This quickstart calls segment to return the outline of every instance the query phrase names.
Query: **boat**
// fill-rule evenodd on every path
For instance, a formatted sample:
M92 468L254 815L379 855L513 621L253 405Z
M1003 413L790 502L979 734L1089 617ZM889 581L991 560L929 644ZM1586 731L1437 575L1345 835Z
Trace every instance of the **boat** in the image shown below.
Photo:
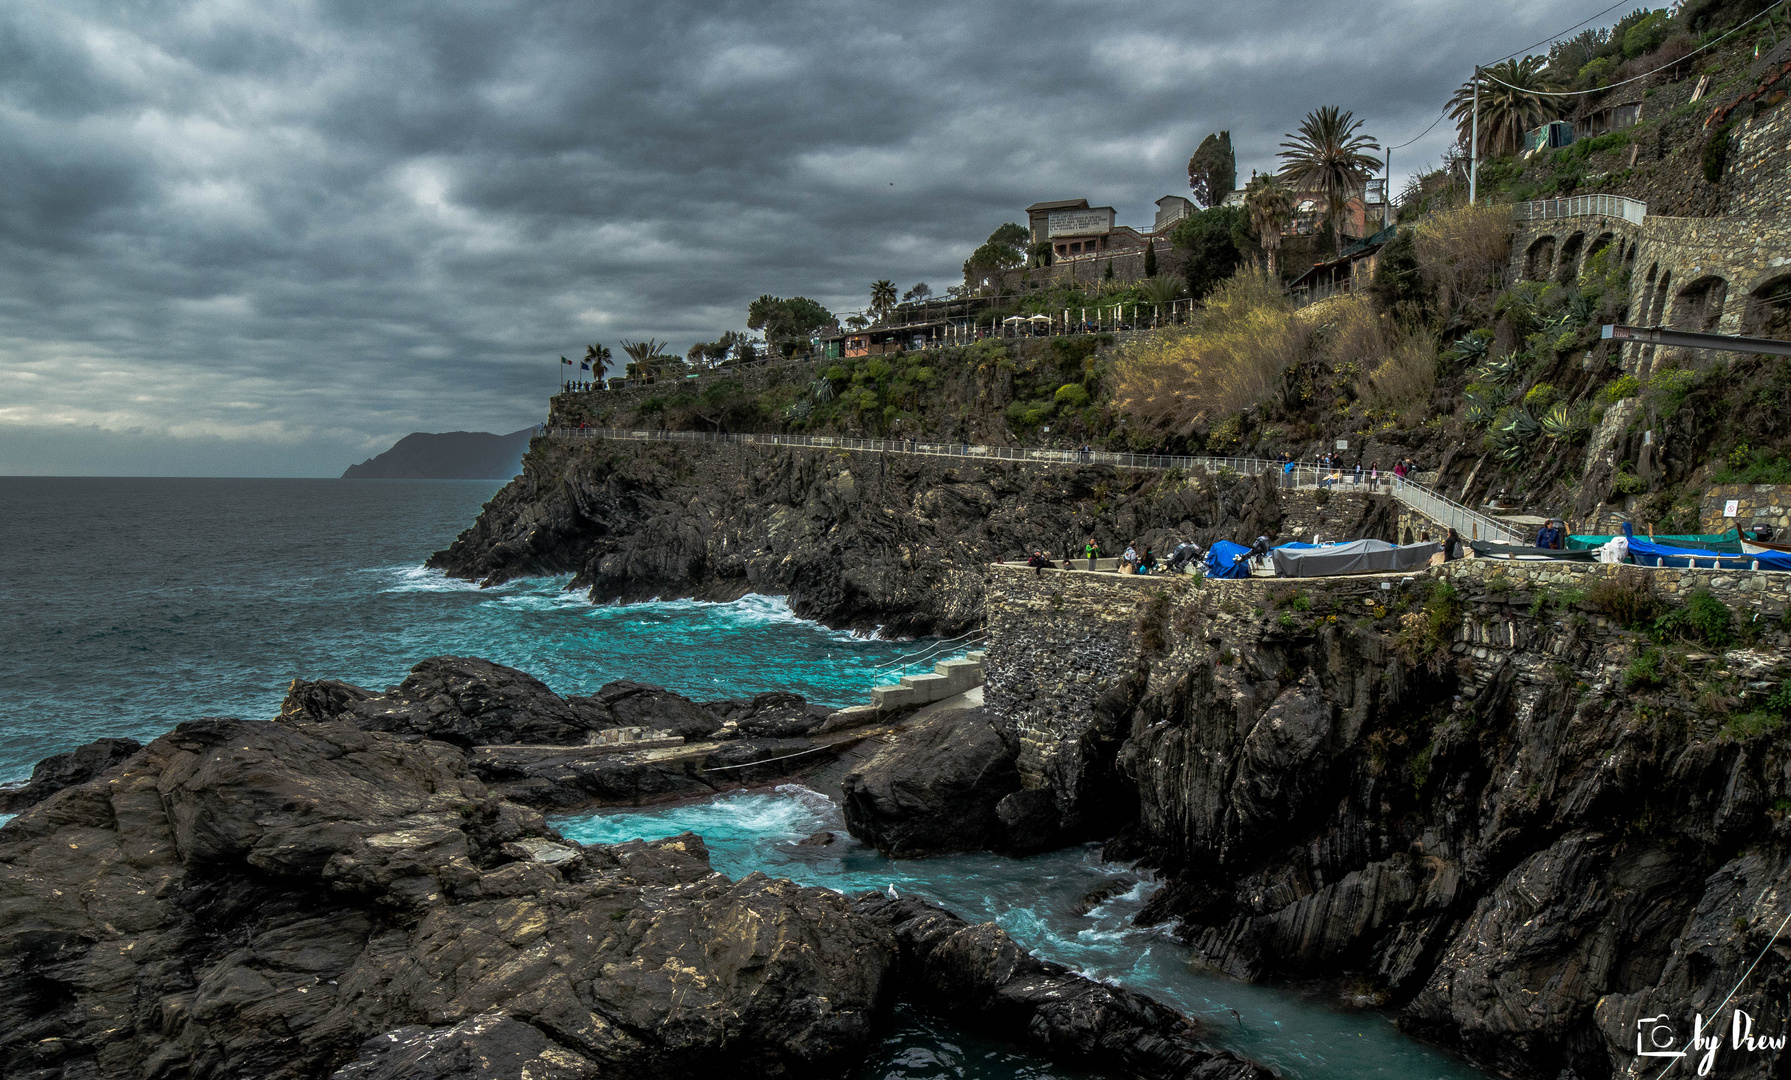
M1743 552L1749 554L1777 553L1784 554L1791 554L1791 544L1773 542L1757 541L1744 538L1741 542Z
M1574 550L1538 548L1531 546L1509 545L1469 539L1467 543L1477 557L1513 561L1551 561L1596 562L1600 553L1597 549Z

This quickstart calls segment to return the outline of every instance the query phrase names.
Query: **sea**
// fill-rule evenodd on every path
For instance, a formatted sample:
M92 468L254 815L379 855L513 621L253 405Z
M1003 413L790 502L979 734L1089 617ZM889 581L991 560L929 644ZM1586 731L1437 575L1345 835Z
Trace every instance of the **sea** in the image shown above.
M501 482L0 477L0 782L24 779L36 761L102 736L155 737L181 721L204 716L273 717L292 679L338 678L377 690L397 684L417 661L436 655L478 656L528 671L561 693L583 693L620 678L655 683L702 701L787 689L832 707L866 702L871 688L963 651L966 643L859 636L797 617L781 598L751 595L727 604L674 600L621 605L568 589L568 578L530 579L488 589L423 569L422 561L470 523ZM575 815L555 822L570 836L589 842L668 836L690 829L706 837L717 868L735 877L756 870L846 892L872 889L924 896L976 921L993 919L1034 952L1100 979L1152 994L1211 1024L1215 1040L1294 1077L1466 1080L1484 1075L1398 1032L1382 1013L1341 1008L1321 995L1244 984L1191 970L1187 950L1162 930L1133 927L1130 920L1157 884L1133 868L1103 862L1093 845L1021 859L982 854L891 861L847 838L838 809L826 793L789 785L663 808ZM1045 1062L1014 1046L970 1035L943 1019L903 1006L889 1034L852 1080L1075 1080L1096 1075ZM820 853L795 842L824 828L843 838ZM1093 889L1116 881L1122 888L1084 914L1078 902Z

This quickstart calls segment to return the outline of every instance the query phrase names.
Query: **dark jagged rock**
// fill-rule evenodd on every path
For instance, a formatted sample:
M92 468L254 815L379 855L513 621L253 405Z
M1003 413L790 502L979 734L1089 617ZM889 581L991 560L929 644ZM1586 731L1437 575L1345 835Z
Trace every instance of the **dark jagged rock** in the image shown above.
M705 738L715 733L722 725L722 720L713 713L682 696L659 687L628 681L618 681L603 686L593 695L568 699L589 721L603 727L646 727L691 739Z
M825 707L810 704L800 695L784 692L766 692L747 700L733 700L705 703L703 708L734 724L741 735L751 738L791 738L812 734L824 724L833 711Z
M531 1059L566 1076L687 1075L723 1057L744 1074L821 1073L841 1069L868 1045L892 989L893 939L835 894L753 875L734 882L712 871L699 837L585 849L552 833L535 811L490 797L453 746L326 724L212 720L184 724L99 780L71 787L28 809L0 832L0 1059L8 1076L39 1078L103 1075L322 1077L346 1066L348 1076L439 1076Z
M983 709L949 712L919 721L845 778L842 784L845 820L852 835L892 856L913 856L946 852L1006 848L1009 841L997 806L1021 786L1013 748L997 728L995 716Z
M1122 1060L1135 1076L1253 1077L1246 1065L1198 1046L1196 1028L1170 1009L1036 961L992 927L969 927L936 908L895 910L752 873L736 881L714 871L700 836L585 847L552 831L538 812L495 796L466 770L469 752L451 744L290 715L280 724L214 719L185 723L96 778L60 790L0 828L0 1070L21 1080L122 1076L304 1080L493 1080L521 1075L563 1080L727 1074L774 1077L837 1076L862 1057L902 992L968 1010L956 1019L1061 1058ZM741 740L726 750L751 757L787 747ZM326 686L302 701L365 701Z
M405 1026L375 1037L364 1043L356 1060L333 1073L332 1080L513 1080L525 1076L542 1080L595 1080L603 1074L596 1063L555 1043L538 1027L489 1012L448 1027Z
M1163 552L1171 539L1248 540L1281 520L1272 479L1174 477L1098 466L1071 468L777 448L590 442L573 446L542 440L524 464L524 474L496 496L473 525L428 564L459 577L495 584L523 576L573 573L574 583L600 601L684 597L731 601L751 592L786 596L796 613L834 625L899 634L961 633L982 621L982 579L976 567L1044 545L1061 554L1094 535L1113 552L1134 540Z
M295 682L282 706L281 719L290 721L342 720L371 731L386 731L408 738L432 738L465 747L521 743L560 744L582 742L590 730L615 725L590 721L539 680L520 671L480 659L443 656L420 661L401 684L381 695L340 682L313 683Z
M1349 999L1388 1006L1405 1030L1454 1048L1504 1075L1521 1078L1638 1076L1637 1021L1667 1013L1682 1045L1697 1014L1727 1030L1737 1008L1774 1033L1784 1025L1791 956L1771 941L1785 919L1791 867L1791 728L1749 712L1791 678L1786 630L1758 618L1758 643L1720 650L1659 641L1620 629L1607 611L1568 589L1691 587L1668 572L1492 568L1450 565L1447 588L1345 580L1167 588L1158 641L1145 644L1145 604L1119 586L1036 583L1024 573L995 588L985 699L1022 740L1022 772L1044 777L1085 816L1116 794L1101 776L1116 775L1137 818L1108 844L1108 857L1151 865L1163 881L1142 912L1144 922L1172 922L1199 966L1250 981L1325 980L1347 985ZM1781 1050L1736 1053L1719 1055L1718 1075L1760 1078L1781 1075L1791 1061ZM1110 763L1089 756L1089 746L1110 746L1108 705L1124 702ZM1076 656L1081 675L1040 674L1040 655ZM1663 665L1658 683L1632 677L1639 656Z
M35 766L29 780L20 785L0 788L0 813L12 813L38 803L65 788L92 780L127 760L142 748L142 744L130 738L101 738L70 751L45 758Z
M1200 1028L1186 1017L1139 994L1093 982L1061 965L1034 958L992 923L973 925L923 901L868 893L853 901L854 911L891 932L899 948L902 995L945 1015L1057 1058L1080 1062L1106 1073L1149 1078L1200 1078L1204 1080L1265 1080L1273 1074L1232 1054L1202 1045Z

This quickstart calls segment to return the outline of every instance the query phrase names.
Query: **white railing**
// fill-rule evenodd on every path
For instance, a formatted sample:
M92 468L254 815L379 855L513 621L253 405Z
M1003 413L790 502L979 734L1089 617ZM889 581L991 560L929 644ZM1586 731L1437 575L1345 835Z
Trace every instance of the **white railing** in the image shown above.
M1310 462L1284 462L1257 458L1134 454L1092 449L1037 449L835 436L560 427L548 430L549 437L569 441L596 439L799 447L1069 465L1102 465L1138 469L1198 471L1214 474L1258 475L1265 472L1280 473L1280 487L1292 489L1327 489L1390 495L1444 529L1453 528L1464 538L1511 544L1527 543L1525 536L1506 524L1472 510L1415 481L1383 472L1377 479L1339 467L1326 467Z
M1642 224L1647 212L1646 204L1634 199L1621 196L1597 194L1571 197L1566 199L1542 200L1519 203L1513 207L1513 217L1519 221L1533 221L1584 216L1616 217L1634 224Z

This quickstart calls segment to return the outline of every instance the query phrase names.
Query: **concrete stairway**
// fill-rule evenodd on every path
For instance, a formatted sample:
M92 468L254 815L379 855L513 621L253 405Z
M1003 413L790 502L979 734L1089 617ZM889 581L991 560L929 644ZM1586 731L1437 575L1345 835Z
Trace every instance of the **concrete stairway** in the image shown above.
M933 673L903 676L897 685L875 687L872 691L872 705L879 711L891 711L924 705L956 696L981 685L983 681L982 661L985 653L977 651L960 658L941 662L936 665Z

